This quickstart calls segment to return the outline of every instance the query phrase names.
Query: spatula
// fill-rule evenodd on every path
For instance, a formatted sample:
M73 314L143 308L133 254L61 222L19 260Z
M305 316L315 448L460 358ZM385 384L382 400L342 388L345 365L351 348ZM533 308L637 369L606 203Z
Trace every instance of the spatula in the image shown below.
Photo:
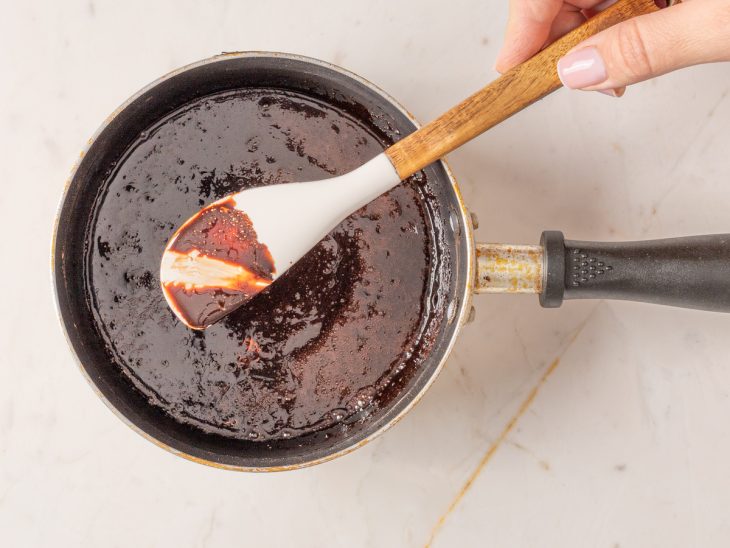
M324 180L253 188L231 195L200 210L181 226L169 240L161 260L161 285L168 304L182 322L192 329L204 329L244 304L275 281L346 217L421 169L561 86L556 69L557 61L569 50L590 36L627 19L659 9L653 0L620 0L522 64L515 67L432 122L396 143L379 155L349 173Z

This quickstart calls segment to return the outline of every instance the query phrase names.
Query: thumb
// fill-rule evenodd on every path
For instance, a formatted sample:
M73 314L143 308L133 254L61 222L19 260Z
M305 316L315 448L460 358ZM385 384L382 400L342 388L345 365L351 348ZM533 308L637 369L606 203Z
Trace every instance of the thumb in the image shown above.
M564 85L573 89L596 90L613 89L635 83L684 67L701 63L730 60L730 0L692 0L653 13L635 18L616 25L588 39L570 51L558 63L558 73Z

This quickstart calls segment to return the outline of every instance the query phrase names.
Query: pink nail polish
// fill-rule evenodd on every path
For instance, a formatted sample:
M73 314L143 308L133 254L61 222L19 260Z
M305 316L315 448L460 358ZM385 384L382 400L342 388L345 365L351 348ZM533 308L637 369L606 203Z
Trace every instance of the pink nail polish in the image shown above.
M580 89L603 83L607 78L607 74L604 62L596 47L588 47L569 54L560 59L557 64L558 75L564 86L573 89Z
M623 96L626 90L625 86L619 88L600 90L595 90L598 91L598 92L612 97L619 98Z

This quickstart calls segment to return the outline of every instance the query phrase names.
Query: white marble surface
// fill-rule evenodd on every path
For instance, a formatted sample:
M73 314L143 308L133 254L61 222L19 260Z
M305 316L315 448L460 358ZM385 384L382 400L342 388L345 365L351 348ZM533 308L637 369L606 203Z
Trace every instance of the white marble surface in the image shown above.
M81 147L107 114L138 88L171 69L222 51L254 49L301 53L341 64L388 90L425 121L495 77L490 68L502 36L507 4L502 0L323 2L275 1L3 1L0 40L0 181L0 278L4 313L0 315L0 545L5 546L172 546L179 547L250 546L354 547L433 546L720 547L730 543L730 316L623 303L570 302L560 310L542 310L534 297L478 297L476 320L463 333L445 371L415 410L386 435L352 454L319 467L283 474L251 475L226 472L187 462L158 449L127 428L98 400L75 367L54 317L48 273L51 224L63 183ZM730 66L699 67L633 88L620 101L598 94L561 91L451 154L451 164L471 208L481 217L480 239L534 244L544 228L558 228L574 239L628 239L730 231Z

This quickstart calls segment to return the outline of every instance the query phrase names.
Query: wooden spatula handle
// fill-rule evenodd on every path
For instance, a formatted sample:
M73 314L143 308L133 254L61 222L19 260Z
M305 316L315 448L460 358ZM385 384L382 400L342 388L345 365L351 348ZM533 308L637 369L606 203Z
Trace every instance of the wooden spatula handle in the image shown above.
M569 50L587 38L611 26L639 15L650 13L659 10L654 0L619 0L615 4L591 18L582 25L556 41L533 57L509 71L435 120L391 146L386 152L401 178L404 179L497 124L560 87L561 83L556 70L557 61Z

